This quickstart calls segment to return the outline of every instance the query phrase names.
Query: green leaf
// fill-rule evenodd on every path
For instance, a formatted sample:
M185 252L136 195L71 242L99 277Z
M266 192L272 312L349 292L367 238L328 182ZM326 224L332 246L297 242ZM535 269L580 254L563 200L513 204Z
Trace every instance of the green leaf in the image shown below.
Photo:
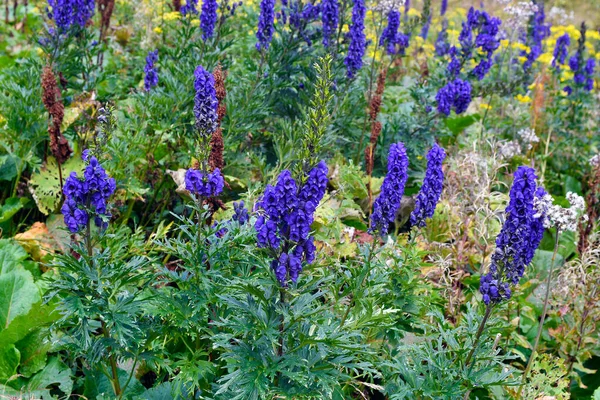
M14 270L18 267L22 265L22 261L26 260L28 257L28 255L24 249L20 245L16 243L12 240L2 239L0 242L0 274L5 274Z
M9 181L13 180L17 175L17 163L14 156L10 155L4 155L0 157L0 180Z
M44 342L45 332L38 329L28 335L16 344L16 346L21 355L21 359L19 371L20 375L26 377L30 377L37 372L43 369L46 364L47 353L51 349L52 345L48 342Z
M47 391L48 386L58 384L58 387L68 398L71 393L73 385L70 369L56 357L52 357L49 361L45 368L30 379L26 387L28 394L35 396L35 398L49 399L53 399L48 389Z
M580 181L576 178L572 176L568 175L567 175L565 179L564 185L565 195L569 192L572 192L577 194L581 194L582 192L582 185Z
M29 187L33 197L39 209L43 214L48 215L57 209L61 199L61 185L58 165L56 161L53 157L48 157L46 165L41 171L32 175L29 181ZM73 171L78 172L82 169L83 163L79 156L75 155L61 166L63 182Z
M16 269L8 273L0 275L0 332L8 328L10 323L17 317L29 313L33 304L37 303L41 299L38 287L34 284L31 272L21 269Z
M11 197L6 200L5 204L0 207L0 223L6 222L24 206L29 200L24 197L19 198L15 197Z
M52 304L43 304L40 302L33 305L27 314L18 316L11 322L7 329L0 330L0 347L17 343L37 328L49 324L58 319L59 315L58 313L54 312L55 306Z
M461 133L465 129L470 126L481 118L477 113L472 115L452 118L448 118L445 120L447 128L455 135Z
M8 380L15 375L20 361L20 354L14 345L6 346L7 347L0 348L0 381L4 381Z

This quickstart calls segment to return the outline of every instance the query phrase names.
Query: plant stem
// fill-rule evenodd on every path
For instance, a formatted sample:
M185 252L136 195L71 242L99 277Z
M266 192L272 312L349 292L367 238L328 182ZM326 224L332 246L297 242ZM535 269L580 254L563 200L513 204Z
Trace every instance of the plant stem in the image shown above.
M541 318L536 337L534 343L532 351L525 370L523 374L520 386L516 396L517 400L520 399L522 390L527 378L527 376L531 369L542 332L548 306L552 275L554 267L555 260L557 253L559 242L560 232L558 227L556 233L555 245L549 272L546 281L546 289L543 310Z
M111 368L112 376L112 384L115 395L120 398L121 394L121 389L118 374L116 359L112 353L112 348L108 346L107 350L110 352L109 360ZM101 320L102 331L105 338L110 339L110 335L106 326L104 320Z
M473 345L473 346L465 362L465 367L468 366L471 359L479 342L482 333L484 329L485 325L491 314L492 309L492 305L487 305L484 317L481 322L478 328L475 339Z

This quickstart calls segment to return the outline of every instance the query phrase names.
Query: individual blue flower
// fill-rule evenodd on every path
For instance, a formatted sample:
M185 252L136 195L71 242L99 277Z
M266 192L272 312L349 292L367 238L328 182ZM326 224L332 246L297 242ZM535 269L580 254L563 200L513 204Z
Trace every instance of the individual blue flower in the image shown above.
M261 0L260 7L260 12L257 32L256 36L258 40L256 47L259 51L268 49L270 42L271 42L274 28L274 14L275 0Z
M568 48L570 45L570 36L566 33L557 39L553 55L552 66L559 70L561 65L564 65L566 57L568 54Z
M353 78L357 72L362 68L363 63L362 59L364 55L366 47L366 37L364 31L364 22L366 11L366 7L363 0L354 0L354 4L352 12L352 22L348 33L348 37L350 42L347 55L344 61L347 68L347 74L348 78Z
M408 157L403 143L400 142L390 147L388 158L387 174L383 181L380 194L375 201L371 218L370 232L384 236L388 233L389 225L395 221L396 217L396 213L400 205L408 175Z
M217 13L218 5L216 0L203 0L201 9L200 22L200 26L202 30L202 39L205 41L213 37L214 30L217 20Z
M323 35L323 45L329 48L330 44L331 37L335 35L339 22L339 7L338 0L322 0L321 5L321 16Z
M249 219L248 211L245 207L244 201L243 200L239 202L234 202L234 214L232 218L233 220L238 222L240 225L244 225Z
M448 116L453 108L457 114L460 114L466 111L471 101L471 86L468 81L464 81L458 78L457 78L440 89L436 95L437 108L439 112L447 116Z
M64 216L65 224L72 233L77 233L86 227L91 217L93 217L95 222L98 227L105 228L107 224L105 221L110 215L107 211L107 202L116 189L116 183L114 179L109 177L106 172L95 157L89 157L82 178L79 178L75 172L72 172L66 180L62 190L65 197L65 201L61 209Z
M426 224L426 219L431 218L434 214L436 206L442 193L444 176L442 164L446 156L445 150L436 143L427 154L427 167L425 177L421 188L417 196L414 209L411 214L410 219L411 226L424 227Z
M516 285L524 273L525 267L531 259L540 242L536 243L539 233L536 229L536 212L533 204L536 191L536 176L532 168L520 166L514 174L514 181L510 191L510 200L506 210L506 218L500 233L496 240L496 247L488 273L481 276L480 283L480 290L485 304L496 303L509 299L511 295L510 285Z
M146 64L144 70L145 74L144 83L144 87L146 91L150 91L150 90L158 85L158 74L155 67L155 64L158 60L158 50L148 52L146 59Z
M186 0L186 4L181 7L180 10L181 15L185 16L189 14L194 15L198 14L197 6L198 2L198 0Z
M216 95L215 84L213 75L201 66L198 66L194 73L194 86L195 90L194 111L196 122L196 127L200 134L210 136L217 129L217 117L218 101Z

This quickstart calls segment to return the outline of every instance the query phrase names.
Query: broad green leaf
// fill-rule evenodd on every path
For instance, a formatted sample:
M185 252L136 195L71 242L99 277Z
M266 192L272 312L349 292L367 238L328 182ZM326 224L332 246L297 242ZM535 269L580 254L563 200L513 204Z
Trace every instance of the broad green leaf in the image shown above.
M52 157L48 157L46 165L42 170L32 175L29 181L29 189L39 209L43 214L48 215L56 210L61 200L61 191L62 191L58 166L56 160ZM84 165L79 156L75 155L64 164L61 167L63 182L74 171L79 173Z
M58 384L58 388L66 395L67 399L71 393L73 386L73 382L71 378L71 370L56 357L52 357L43 370L33 376L29 381L26 387L27 393L42 399L53 399L48 389L48 386Z
M25 377L30 377L37 372L43 369L46 363L47 355L52 346L49 342L44 340L45 336L45 332L38 329L25 337L15 345L21 354L21 358L19 370L19 374Z
M32 306L28 314L18 316L11 322L7 329L0 330L0 347L17 343L37 328L47 325L56 320L59 316L53 304L43 304L40 301Z
M41 299L38 287L35 284L31 273L23 269L16 269L8 273L0 275L0 332L8 328L10 323L17 317L29 313L33 304L37 303Z
M12 198L7 199L5 203L0 207L0 223L6 222L24 206L29 200L23 197L19 198L15 197L10 197Z
M17 175L17 164L14 156L10 155L4 155L0 157L0 180L9 181L13 180Z
M26 260L28 257L28 255L24 249L20 245L16 243L12 240L4 239L0 239L0 274L5 274L14 270L21 265L22 261Z
M8 380L15 375L20 361L20 354L14 345L7 346L0 349L0 381L4 382L4 381Z
M468 127L475 123L480 117L477 113L472 115L464 116L458 116L454 118L447 118L445 121L448 128L454 135L458 134Z

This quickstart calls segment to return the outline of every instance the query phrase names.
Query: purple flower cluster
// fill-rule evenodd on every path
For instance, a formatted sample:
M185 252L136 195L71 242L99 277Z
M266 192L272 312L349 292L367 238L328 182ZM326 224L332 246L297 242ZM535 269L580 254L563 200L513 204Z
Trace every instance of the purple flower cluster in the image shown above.
M68 30L75 25L83 28L91 17L93 16L95 8L95 0L48 0L48 4L52 9L48 14L50 19L54 20L55 23L59 30L63 32Z
M213 75L201 66L198 66L194 73L194 87L196 92L194 102L194 111L196 122L196 127L201 135L211 135L217 129L217 117L218 101L216 95L215 84Z
M348 33L348 35L350 42L347 56L344 61L347 68L347 74L348 78L353 78L357 72L362 68L363 63L362 59L366 48L366 37L364 31L364 22L366 11L364 0L354 0L354 4L352 12L352 23Z
M187 170L185 176L185 185L187 190L196 195L203 197L208 197L217 196L222 192L224 185L224 181L219 168L210 173L207 173L194 169Z
M387 25L381 35L379 43L380 46L385 46L386 50L390 55L397 54L403 55L409 44L409 37L399 31L400 23L400 11L393 10L388 14Z
M570 45L570 36L566 33L557 39L553 55L552 67L555 67L558 71L561 65L564 65L566 58L568 54L568 48Z
M306 28L312 22L318 19L321 13L321 5L319 4L315 5L310 3L304 5L302 9L300 9L301 3L300 1L294 1L288 10L289 14L289 23L307 43L310 47L312 44L312 40Z
M460 114L466 111L471 101L471 93L472 89L470 83L457 78L440 89L436 95L437 108L439 112L447 116L449 115L453 108L456 114Z
M233 220L238 222L240 225L244 225L249 219L249 217L247 209L245 208L245 204L243 200L239 202L234 202L234 214L232 218Z
M426 174L421 188L417 196L415 207L410 217L410 222L412 226L423 227L426 225L426 219L430 218L434 215L435 209L441 195L443 186L444 174L442 168L442 164L446 156L445 150L436 143L427 154L427 165Z
M452 77L457 77L462 67L467 61L473 57L479 58L479 62L471 72L477 79L481 80L489 71L492 65L492 55L499 46L500 42L498 36L501 20L491 16L484 11L476 10L471 6L467 15L467 20L462 22L462 29L459 36L460 47L460 53L454 45L450 50L451 60L448 66L448 71ZM473 39L474 31L476 33L474 41Z
M202 30L202 39L205 41L212 37L214 32L215 25L217 21L217 13L218 5L216 0L203 0L201 9L200 22L200 26Z
M445 18L442 22L442 27L438 36L435 43L435 51L437 56L443 56L449 53L450 49L450 44L448 40L448 22Z
M586 91L590 91L593 89L594 81L595 59L591 57L585 62L581 51L579 49L569 60L569 65L570 69L574 72L574 83L579 86L583 86Z
M146 59L146 64L144 70L145 74L144 83L144 87L146 91L150 91L150 90L158 85L158 74L155 68L155 64L158 60L158 50L148 52Z
M537 5L538 9L532 17L532 23L529 29L527 40L530 48L528 53L524 51L522 55L526 57L523 67L524 71L528 71L531 67L534 61L542 54L543 48L542 43L544 39L550 36L550 26L545 23L545 16L543 2L538 2Z
M369 231L372 233L377 233L383 236L388 233L389 225L395 221L396 217L396 213L400 205L408 175L408 157L403 143L400 142L391 146L388 156L387 174L384 179L380 194L374 204L373 214L371 216L371 225Z
M258 42L256 45L257 50L264 50L268 49L270 42L271 42L274 28L274 16L275 0L261 0L260 7L260 12L257 32L256 35Z
M64 221L69 230L73 233L77 233L86 227L92 216L97 227L106 228L107 224L105 221L110 215L107 211L107 202L109 198L114 192L116 188L116 183L114 179L109 177L106 172L95 157L91 157L88 162L83 174L83 179L80 179L74 171L66 180L63 188L63 192L66 200L62 207L61 211L64 216ZM86 156L84 161L88 161Z
M258 246L269 248L277 254L271 265L280 283L285 286L289 277L295 284L302 269L302 260L310 264L315 258L315 248L312 237L310 237L310 227L314 218L314 213L326 190L327 184L327 165L321 162L310 171L305 184L300 189L288 170L284 170L279 176L275 186L267 185L263 197L256 207L264 211L255 222Z
M335 33L338 27L339 21L339 7L338 0L323 0L321 3L321 17L323 33L323 44L325 47L329 47L331 38Z
M440 15L443 16L444 16L447 10L448 0L442 0L441 4L441 8Z
M427 39L431 23L431 15L430 15L427 20L422 27L420 34L421 37L425 40Z
M511 285L516 285L524 273L525 266L531 261L543 233L543 228L540 224L543 218L537 215L533 204L535 195L543 192L536 189L536 175L531 167L520 166L514 174L514 181L510 191L510 201L506 211L506 219L501 231L496 240L496 249L492 257L491 265L488 273L481 276L480 281L480 290L485 304L498 303L511 297Z
M197 6L198 2L198 0L186 0L186 4L181 7L180 10L181 15L185 16L189 14L192 15L198 14Z

